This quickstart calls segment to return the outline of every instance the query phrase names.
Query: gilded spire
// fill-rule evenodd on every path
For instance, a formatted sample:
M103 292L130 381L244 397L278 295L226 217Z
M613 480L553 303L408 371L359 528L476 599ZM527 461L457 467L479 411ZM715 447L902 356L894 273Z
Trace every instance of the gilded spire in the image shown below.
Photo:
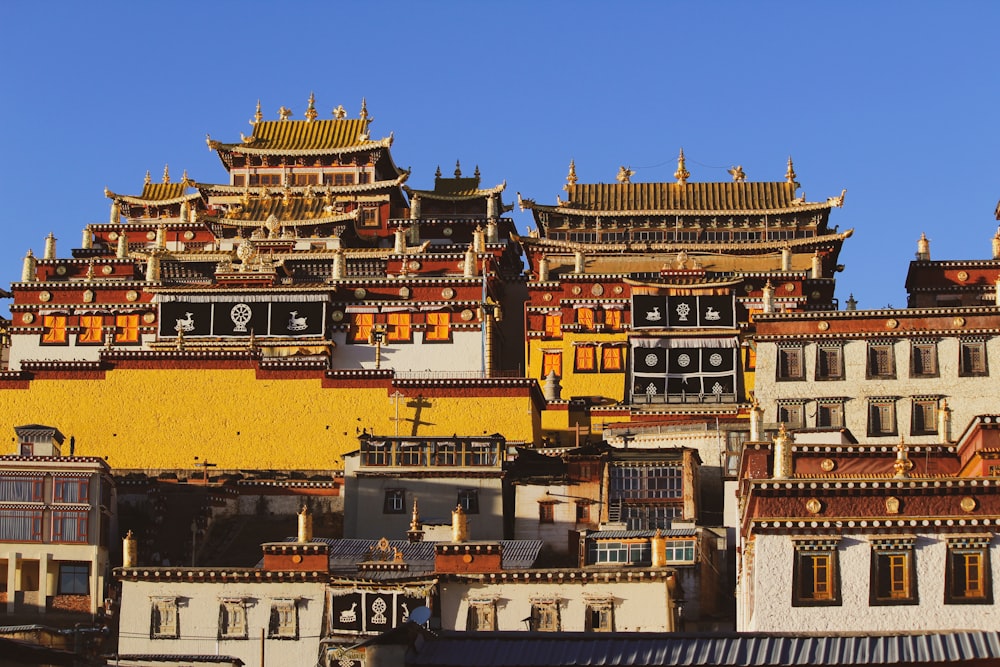
M254 119L251 123L252 124L258 123L262 121L263 117L260 99L259 98L256 105L256 109Z
M459 160L456 160L456 167L454 171L454 174L455 178L460 178L462 174L461 173L460 163Z
M313 92L311 92L308 101L308 105L305 114L307 121L312 121L316 119L318 114L315 108L315 97Z
M685 185L687 180L690 176L690 172L686 169L685 162L685 157L683 149L682 147L679 152L678 163L678 167L674 174L678 184L681 185Z
M170 184L169 166L165 164L163 172L162 181L165 184Z
M896 447L897 453L897 457L893 464L896 478L905 478L909 477L909 472L913 467L913 463L908 457L908 449L902 436L901 435L900 441Z
M151 182L151 175L149 170L147 170L147 171L144 178L144 184L148 186Z
M185 168L182 172L182 182L185 186L190 184L190 180L187 172Z
M619 170L616 176L616 180L620 183L630 183L630 178L635 172L628 167L623 165L619 167Z
M340 120L344 119L346 117L347 113L343 105L338 105L332 112L335 119Z
M366 104L366 100L363 96L360 114L360 118L363 120L369 120L368 112Z
M571 159L569 167L569 171L566 180L567 184L571 186L577 184L577 176L575 166L575 160Z
M795 180L797 176L794 170L792 158L789 154L787 162L787 167L785 177L787 182L793 184L797 186L798 185Z
M282 105L278 111L280 121L281 120L288 120L294 113L288 108Z
M480 170L477 163L474 172L474 176L477 180L481 178L481 175Z
M441 178L442 174L441 172L440 165L438 165L436 169L435 176L436 180L437 179Z

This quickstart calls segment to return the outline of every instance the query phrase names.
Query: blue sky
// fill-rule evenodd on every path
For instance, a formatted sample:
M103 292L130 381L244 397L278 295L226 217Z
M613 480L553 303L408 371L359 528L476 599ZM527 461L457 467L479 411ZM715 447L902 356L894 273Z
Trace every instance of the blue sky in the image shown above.
M817 202L848 189L844 209L834 209L830 223L856 231L842 251L837 293L842 303L853 292L861 308L905 307L904 277L921 232L927 232L933 259L989 258L1000 185L996 172L998 84L995 26L1000 24L1000 3L852 2L631 2L443 2L285 3L244 1L164 5L160 3L10 3L0 24L0 120L6 129L0 173L5 241L0 247L0 286L20 279L21 260L29 247L40 255L48 231L56 233L61 257L79 244L84 224L108 220L104 186L121 193L138 193L147 168L157 180L167 163L175 180L185 168L196 181L222 182L226 172L204 142L206 133L226 142L238 139L260 98L268 120L285 104L301 119L311 90L322 118L340 103L354 116L366 97L375 138L394 133L393 159L412 170L411 187L431 187L436 166L449 175L457 158L468 175L478 164L486 186L507 180L506 203L515 202L517 191L542 203L555 203L572 158L582 182L612 181L620 164L632 166L635 181L671 181L678 149L684 147L693 181L728 180L727 168L740 163L751 180L781 180L790 154L807 198ZM530 213L513 212L521 230L531 225Z

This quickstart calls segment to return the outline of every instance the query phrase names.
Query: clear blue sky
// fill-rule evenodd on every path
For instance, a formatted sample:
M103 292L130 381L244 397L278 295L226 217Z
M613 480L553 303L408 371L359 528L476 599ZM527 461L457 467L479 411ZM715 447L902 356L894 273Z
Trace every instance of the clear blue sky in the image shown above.
M322 118L340 103L354 116L366 96L375 138L394 133L393 157L401 167L412 167L411 187L431 187L437 164L448 175L459 158L467 175L478 163L486 186L507 180L506 203L519 192L542 203L555 203L572 158L582 182L613 181L619 165L631 165L635 181L671 181L678 149L684 147L693 181L728 180L727 167L741 163L750 180L781 180L790 153L807 199L818 202L848 189L845 208L833 210L831 223L856 232L843 248L837 293L842 303L852 291L862 308L905 307L904 278L921 232L928 234L934 259L988 258L997 223L992 214L1000 196L997 38L1000 2L845 2L512 2L284 3L247 1L192 4L148 3L11 2L0 25L3 152L0 173L5 241L0 247L0 286L20 279L21 260L29 247L39 254L49 230L58 236L60 257L79 245L84 224L107 221L109 203L102 188L137 194L147 168L157 180L166 162L176 180L185 168L196 181L223 182L225 173L204 135L230 142L246 131L258 98L270 120L284 104L300 119L312 90ZM522 230L531 224L530 213L512 213Z

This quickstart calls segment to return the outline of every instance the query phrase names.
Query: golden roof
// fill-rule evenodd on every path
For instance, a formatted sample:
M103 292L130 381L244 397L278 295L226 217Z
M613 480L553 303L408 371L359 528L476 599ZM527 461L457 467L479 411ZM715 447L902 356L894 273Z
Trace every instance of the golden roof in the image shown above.
M141 195L121 195L105 189L105 196L111 199L139 205L154 204L163 205L177 203L198 198L202 195L197 192L189 193L185 192L191 185L190 180L184 179L183 181L174 183L145 183Z
M828 198L824 203L808 203L796 195L796 184L787 182L756 182L734 181L730 182L667 183L612 183L578 184L568 183L564 187L568 194L568 201L560 200L557 206L540 206L529 200L522 200L522 207L557 211L561 213L582 215L621 212L657 214L742 214L750 212L788 212L842 206L844 196Z
M368 129L371 119L293 120L263 121L254 123L252 136L243 138L241 143L229 144L208 140L210 148L250 154L313 154L327 152L340 152L378 145L391 146L391 137L374 142L369 138Z
M348 212L338 212L325 202L322 197L293 197L286 200L280 197L271 197L263 198L251 197L245 206L235 206L223 215L217 217L206 217L205 221L216 221L222 224L237 226L262 227L272 215L285 226L297 224L317 224L351 220L357 216L358 209Z

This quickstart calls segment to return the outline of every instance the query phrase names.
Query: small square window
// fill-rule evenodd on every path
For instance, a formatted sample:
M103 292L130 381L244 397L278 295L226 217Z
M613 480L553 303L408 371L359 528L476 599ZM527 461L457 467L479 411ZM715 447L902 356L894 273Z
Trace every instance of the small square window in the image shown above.
M467 514L479 514L479 501L477 489L463 489L458 491L457 503L463 510Z
M562 313L546 314L544 323L545 327L545 336L551 338L562 338Z
M841 604L836 540L810 540L796 540L793 576L793 595L792 606L837 606Z
M868 351L867 379L880 378L895 378L895 363L894 348L892 343L870 343Z
M543 502L539 504L539 523L554 523L554 511L555 503L551 502Z
M84 595L88 594L90 590L89 583L89 563L60 563L59 568L59 594L68 595Z
M893 540L875 540L872 545L870 604L875 605L902 604L918 604L914 548L912 539L904 540Z
M803 358L803 349L800 345L795 347L778 348L777 380L805 380Z
M593 329L594 325L594 308L577 308L576 312L577 318L577 322L583 329Z
M894 399L879 399L869 401L868 435L873 437L895 435L897 434L896 415L896 404Z
M816 372L815 376L817 380L844 380L843 349L841 345L822 345L817 348Z
M778 423L784 423L788 429L796 429L804 427L804 403L800 402L789 402L785 403L780 403L778 407Z
M623 348L619 346L610 346L606 345L601 348L602 353L601 355L602 363L601 368L602 372L622 372L624 369L623 352Z
M929 435L937 433L937 419L938 401L936 398L932 399L922 399L914 398L912 404L911 431L911 435Z
M557 601L532 601L530 622L531 624L531 630L542 632L558 632L560 629L560 623L559 606Z
M385 493L383 513L390 514L400 514L405 513L405 489L387 489Z
M589 523L591 520L591 503L588 501L577 501L575 506L576 510L576 523Z
M67 344L67 317L63 315L44 315L42 321L44 329L40 343L54 345L63 345Z
M268 637L274 639L298 639L298 608L295 600L279 600L272 603L270 613Z
M614 606L612 600L592 600L587 602L586 609L585 630L588 632L614 632Z
M248 639L246 606L243 600L225 600L220 603L218 635L218 639Z
M842 400L833 401L831 400L825 400L817 404L816 423L817 427L822 428L840 428L844 426L844 409Z
M985 341L960 341L960 365L959 372L960 376L980 376L987 375L988 369L986 343Z
M911 377L917 378L928 377L939 377L937 357L937 344L932 343L913 343L911 346L911 358L910 371Z
M495 602L492 600L473 600L469 602L466 628L469 631L492 631L496 630L496 615Z

